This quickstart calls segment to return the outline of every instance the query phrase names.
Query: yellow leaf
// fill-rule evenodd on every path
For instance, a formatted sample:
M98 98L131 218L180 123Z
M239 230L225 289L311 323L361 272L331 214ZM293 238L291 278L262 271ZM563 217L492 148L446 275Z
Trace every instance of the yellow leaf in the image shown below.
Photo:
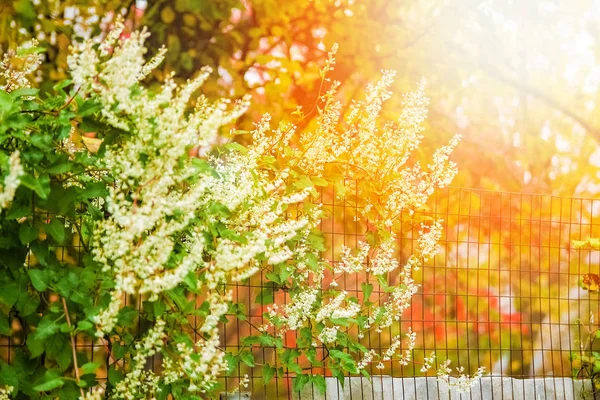
M589 273L591 274L585 274L582 279L581 283L581 287L585 290L587 290L591 292L598 292L600 288L600 278L597 274L593 274Z
M90 138L83 136L81 138L85 146L91 154L92 153L96 153L98 150L103 141L103 139L94 138Z

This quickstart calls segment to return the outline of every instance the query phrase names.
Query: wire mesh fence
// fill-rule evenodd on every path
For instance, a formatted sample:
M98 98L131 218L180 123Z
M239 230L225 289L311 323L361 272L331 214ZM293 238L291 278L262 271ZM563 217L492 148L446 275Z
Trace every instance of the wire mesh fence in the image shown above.
M410 378L422 376L420 362L434 350L439 360L450 359L453 365L462 366L471 373L483 365L492 377L535 378L573 376L571 353L581 353L600 305L597 296L581 288L582 275L599 273L600 252L573 249L572 241L600 236L600 200L455 188L449 188L435 193L427 207L402 224L398 235L399 259L404 263L412 253L417 238L415 220L443 219L444 230L437 255L413 275L421 287L402 321L379 333L372 331L362 339L364 346L383 351L391 337L406 333L409 327L418 334L414 356L416 363L404 366L391 362L385 363L383 369L370 369L374 382L386 376ZM258 333L264 322L264 307L255 301L268 287L264 275L257 274L244 284L231 285L234 299L245 307L248 317L244 320L232 318L220 328L223 350L236 352L245 347L253 352L255 367L241 366L221 381L226 392L238 387L241 378L247 374L249 379L248 391L253 399L318 398L315 388L309 388L300 394L292 392L292 371L284 371L269 383L264 382L262 365L278 356L272 347L244 344L242 338ZM350 191L341 198L335 191L321 193L320 201L325 211L320 228L326 238L327 248L324 257L332 263L340 262L341 247L357 248L369 229L369 221L355 218L363 204ZM103 360L110 366L107 349L99 342L91 342L78 338L77 346L92 360ZM12 337L0 339L0 357L9 363L16 349L24 344L17 328ZM362 393L361 398L375 398L374 386L362 380L350 380L350 393ZM361 276L345 278L337 283L351 294L360 292ZM276 302L284 305L289 299L284 287L273 294ZM295 332L286 332L283 337L284 344L293 347L296 342ZM395 398L403 398L404 386L393 385L390 393ZM64 248L63 257L79 257L81 250ZM126 304L134 309L142 302L138 299L126 298ZM160 369L160 359L148 360L148 368ZM317 357L326 357L327 348L317 347ZM310 373L328 375L326 370L315 368ZM340 391L337 396L328 392L327 398L343 398ZM411 385L411 379L403 379L400 385ZM430 398L435 393L422 393L422 398ZM193 330L197 321L190 321ZM374 298L385 296L380 292Z
M414 275L422 285L403 321L380 333L373 332L363 339L367 347L382 350L391 337L406 332L410 326L418 335L414 357L417 362L435 351L439 360L448 359L472 373L480 366L485 366L492 376L517 378L572 377L571 353L580 353L594 315L598 314L599 304L596 296L580 287L581 277L589 272L598 273L599 252L574 250L571 241L600 236L600 200L455 188L439 191L433 196L427 209L420 212L421 216L444 220L444 230L438 255ZM341 246L356 248L368 228L368 222L354 219L359 203L349 204L346 197L342 202L334 193L327 193L321 198L328 215L322 220L321 229L327 238L328 249L325 255L332 263L339 262ZM299 397L291 392L291 374L282 376L270 385L264 385L260 369L237 370L237 376L224 379L227 388L234 388L241 376L248 372L253 399ZM238 336L250 333L263 322L261 310L256 309L249 324L237 321L222 328L229 350L239 346ZM379 376L422 377L418 362L404 367L388 362L383 369L369 371ZM416 238L413 225L402 228L398 238L401 260L405 262L412 252ZM360 291L360 277L354 280L347 279L339 283L350 293ZM255 352L257 362L268 360L274 355L271 349L259 348ZM242 297L252 298L252 286L235 286L234 290ZM402 399L401 389L395 386L391 394ZM290 344L294 344L294 337L286 337ZM357 390L375 390L371 386ZM254 285L261 289L262 280Z

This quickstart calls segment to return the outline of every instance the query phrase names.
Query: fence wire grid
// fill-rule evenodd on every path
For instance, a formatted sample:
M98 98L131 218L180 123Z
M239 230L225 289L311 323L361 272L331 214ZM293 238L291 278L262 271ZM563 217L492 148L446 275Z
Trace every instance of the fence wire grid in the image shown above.
M579 353L588 333L587 327L600 312L599 297L579 287L582 276L589 273L600 274L600 251L575 250L571 242L600 236L600 200L490 191L451 187L436 192L421 215L443 220L443 231L437 255L412 275L421 287L401 321L380 333L373 331L363 339L363 344L378 351L385 351L391 337L406 333L409 327L418 334L413 359L421 361L435 350L438 360L451 359L453 366L463 366L469 374L483 365L491 377L533 378L573 376L570 354ZM325 211L320 228L326 238L327 251L322 255L332 263L340 262L341 246L356 248L364 238L368 221L354 219L362 203L340 198L334 192L322 192L320 200ZM241 367L221 380L226 392L235 389L244 375L249 376L249 391L253 399L313 399L312 387L300 393L292 393L292 372L276 377L268 384L264 383L260 365L276 358L275 349L264 346L252 347L257 368ZM241 338L258 333L258 328L265 323L262 307L253 301L267 283L265 277L259 274L245 284L230 285L235 300L245 304L248 315L246 322L233 317L220 328L223 349L236 352L242 347ZM404 366L389 361L382 370L370 370L375 375L410 378L424 376L418 363ZM417 239L416 227L402 228L397 238L401 263L411 255ZM79 339L76 346L92 360L107 357L102 345ZM0 359L10 362L14 349L24 345L16 337L0 338ZM360 278L345 278L338 284L351 295L361 291ZM402 387L393 386L393 398L402 398ZM148 368L160 368L160 359L148 361ZM283 340L295 343L294 332L288 332ZM136 308L141 302L130 298L125 301ZM373 386L366 385L360 390L373 392ZM321 368L312 373L328 375ZM325 355L325 349L319 348L317 355ZM365 394L364 398L374 398L374 393ZM289 300L285 295L280 298L283 303ZM402 385L411 384L405 378Z

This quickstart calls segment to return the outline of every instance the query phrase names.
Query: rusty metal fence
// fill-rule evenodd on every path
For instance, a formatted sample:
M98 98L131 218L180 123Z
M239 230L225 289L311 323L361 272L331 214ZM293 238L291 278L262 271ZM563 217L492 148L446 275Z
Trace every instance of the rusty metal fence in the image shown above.
M444 231L437 256L414 274L421 286L402 322L379 334L373 332L363 340L369 348L384 347L390 337L406 332L409 326L418 334L414 357L418 362L435 350L439 360L448 359L472 373L480 366L486 367L489 376L524 379L550 377L577 377L572 368L571 355L581 353L594 317L600 312L598 296L580 287L584 274L600 272L600 252L573 249L572 241L600 236L600 200L456 188L437 191L422 215L443 220ZM323 255L332 262L338 262L342 244L353 249L364 236L368 222L354 220L359 203L350 204L333 193L323 194L321 201L327 213L320 226L327 239L327 252ZM310 392L292 393L292 373L280 376L272 383L265 386L260 368L239 369L234 375L222 380L228 389L236 387L240 377L248 373L252 398L321 398ZM236 321L224 326L222 332L227 349L234 351L240 346L239 337L257 332L253 327L262 324L262 312L249 301L246 307L251 310L250 323ZM372 374L406 378L422 376L418 363L403 367L395 363L388 363L383 370L372 370ZM412 251L416 237L411 226L406 226L398 238L401 260L407 260ZM238 298L251 300L261 288L262 282L258 276L253 285L232 287ZM253 349L257 364L273 358L273 349L261 347ZM360 282L347 280L340 283L350 293L360 291ZM404 398L397 385L392 389L394 398ZM374 391L373 385L349 392ZM377 398L371 393L364 398ZM411 381L403 379L403 386ZM486 398L481 392L478 398Z
M437 256L421 268L414 276L421 288L401 322L380 333L373 332L363 339L366 346L375 349L384 348L390 337L405 333L410 326L418 335L414 358L418 362L435 350L439 360L448 359L471 373L483 365L491 376L519 378L570 377L574 375L571 355L581 353L591 326L597 323L600 306L597 295L580 287L583 275L600 273L600 251L574 250L571 241L600 236L600 200L455 188L437 191L420 215L443 220L444 231ZM321 193L321 202L327 213L320 225L327 241L327 250L324 255L332 263L338 262L342 245L354 248L364 237L369 222L353 218L361 206L359 199L340 198L335 192ZM226 391L237 387L241 377L248 374L252 399L319 398L316 394L291 392L293 373L280 374L269 384L264 383L260 365L276 356L273 348L259 346L252 348L257 366L237 369L232 375L221 379ZM241 338L255 333L264 322L262 309L253 301L264 287L263 276L254 276L247 285L231 285L236 300L244 303L249 316L245 322L233 317L221 327L222 347L234 352L241 347ZM381 376L404 377L403 384L408 384L412 377L422 376L418 363L403 367L396 363L387 363L384 369L370 371ZM399 259L407 261L415 243L414 227L406 224L398 237ZM9 363L13 350L23 344L11 337L0 342L0 357ZM93 357L104 357L102 346L80 340L77 344ZM360 278L339 282L349 293L360 291ZM393 387L393 398L403 398L402 388ZM140 302L127 299L133 307ZM372 386L358 390L374 391ZM368 396L360 398L374 398L373 392Z

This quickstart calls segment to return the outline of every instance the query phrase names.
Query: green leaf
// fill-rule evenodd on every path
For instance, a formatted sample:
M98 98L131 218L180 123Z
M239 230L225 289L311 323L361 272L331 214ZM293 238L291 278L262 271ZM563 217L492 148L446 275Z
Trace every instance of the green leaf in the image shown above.
M65 323L60 324L60 332L64 333L68 333L72 331L72 328L67 322L63 322Z
M312 366L321 366L324 364L318 359L317 358L317 353L316 348L312 347L311 347L304 351L306 352L305 353L306 357L310 362Z
M77 112L78 116L83 117L90 115L98 111L102 108L102 105L94 101L95 100L88 99L83 103L79 106Z
M229 150L235 150L243 154L246 154L248 151L248 149L242 145L236 142L232 142L224 145L222 146L225 148Z
M20 225L19 232L19 238L22 244L28 244L34 240L38 236L38 232L37 228L26 223Z
M26 289L29 279L21 281L24 284L20 290L20 294L18 299L15 305L16 308L22 316L27 316L37 311L38 307L40 304L40 300L39 296L37 292L29 293Z
M133 325L138 315L138 311L131 306L124 306L120 311L118 317L118 325L125 327L129 327Z
M81 366L81 371L82 369L83 374L90 374L95 372L100 366L100 364L96 362L89 362Z
M35 242L31 244L31 250L39 262L43 266L48 266L50 260L51 254L47 242Z
M166 384L160 382L158 386L160 390L156 394L156 400L166 400L170 398L169 396L173 393L172 387L169 383L169 385L164 385Z
M316 229L312 229L307 239L307 244L313 249L319 251L324 251L326 250L325 243L325 238L323 234L323 233Z
M30 335L27 339L26 345L30 352L31 358L36 358L43 354L45 350L45 341L43 340L38 340L32 335Z
M318 177L315 176L310 178L312 182L313 182L315 186L320 186L324 187L328 186L328 182L325 179Z
M19 57L27 56L27 55L44 53L46 51L44 47L38 46L28 46L26 47L22 46L17 48L17 52L16 52ZM15 9L18 9L19 13L30 18L32 17L35 18L35 8L33 8L31 4L27 4L28 2L17 2L21 4L15 7ZM26 7L29 10L25 11ZM25 3L26 5L21 3Z
M324 376L320 375L313 375L310 380L317 388L322 395L326 392L326 382Z
M304 327L300 329L299 334L300 334L297 340L299 348L300 347L310 347L313 340L312 337L312 331L310 327Z
M333 377L337 378L342 388L344 388L345 378L345 376L343 370L337 366L331 366L330 369L331 373Z
M293 186L300 190L302 189L311 188L313 187L313 183L309 177L307 176L301 176L299 180L293 183Z
M31 210L30 207L23 205L19 205L13 204L13 206L7 213L5 218L8 220L15 220L23 217L29 214L30 210Z
M53 218L50 223L45 226L45 231L49 234L60 244L64 243L65 237L65 229L64 224L61 220L57 218Z
M270 281L276 283L280 285L281 285L282 282L280 278L280 275L275 273L276 272L270 272L265 275L265 277Z
M58 377L50 380L41 384L34 386L33 389L37 391L49 391L59 387L63 386L65 382L63 378L62 377Z
M232 215L230 210L224 205L218 202L213 202L207 211L211 214L219 216L224 218L228 218Z
M61 81L60 81L53 86L53 88L55 91L59 91L72 84L72 80L66 79Z
M369 298L373 290L373 285L369 283L365 282L361 283L361 286L365 302L368 301Z
M83 388L96 386L97 382L95 373L87 373L89 374L85 374L81 375L80 379L81 379L77 384L78 386Z
M81 331L85 331L93 328L94 326L91 322L84 320L77 322L77 330Z
M9 385L16 389L12 390L18 390L19 386L19 380L18 375L16 369L12 366L7 364L0 360L0 385Z
M58 160L51 165L47 168L44 170L48 173L52 175L58 175L63 174L69 171L71 167L71 164L67 161L69 160L64 160L60 159L62 160Z
M34 337L39 340L46 338L60 330L60 325L57 321L61 318L58 318L54 315L45 315L40 322L37 327L37 328L33 334Z
M70 344L67 340L66 335L53 335L51 339L54 339L56 348L51 352L50 349L47 349L47 357L52 357L53 356L57 363L61 371L66 371L69 366L71 365L73 356L72 351Z
M83 191L79 193L78 198L81 199L85 199L101 197L106 196L108 192L104 183L98 182L100 183L95 183L87 185Z
M128 347L117 342L115 342L114 344L113 342L112 352L114 357L118 360L122 358L126 355L128 351Z
M50 180L48 174L43 174L36 178L29 174L26 174L21 177L21 181L22 185L32 190L42 199L46 199L50 191Z
M14 99L25 96L36 96L39 91L39 89L33 88L19 88L15 90L11 92L10 91L10 96Z
M124 375L120 370L116 370L114 364L109 367L108 374L108 380L110 384L114 386L122 380L123 380L124 376Z
M296 376L293 381L293 391L296 392L301 392L304 387L308 383L310 379L309 375L302 374L297 376Z
M264 384L268 384L271 380L275 374L276 370L276 368L267 363L263 366L263 380Z
M330 320L334 325L345 326L350 326L356 320L349 318L330 318Z
M48 275L48 270L34 269L28 269L27 272L31 280L32 284L36 290L42 292L46 290L48 286L50 279Z
M17 301L19 297L19 288L16 282L10 282L0 286L0 301L11 308Z
M261 290L261 291L257 296L255 300L255 302L262 305L271 304L273 303L274 299L274 288L270 286L268 286Z
M13 104L13 100L11 96L9 94L2 90L0 90L0 112L3 111L9 111L11 108Z
M297 374L301 374L303 372L302 369L296 361L297 357L300 357L300 352L296 349L286 349L282 355L283 365L293 372Z
M9 317L3 313L0 312L0 335L10 336L11 332L10 325Z
M255 366L253 353L249 352L251 351L245 350L241 352L240 352L238 356L240 357L240 360L250 367L254 367Z

